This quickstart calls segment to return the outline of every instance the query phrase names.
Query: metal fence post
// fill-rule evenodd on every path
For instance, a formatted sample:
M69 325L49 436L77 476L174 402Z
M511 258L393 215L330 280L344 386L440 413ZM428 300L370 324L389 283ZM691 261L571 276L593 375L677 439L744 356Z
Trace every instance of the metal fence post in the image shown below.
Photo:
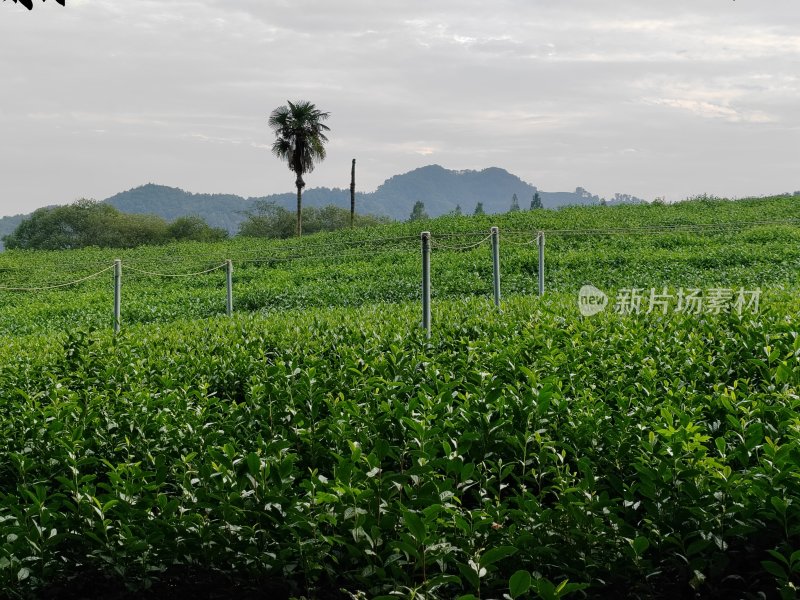
M538 248L538 290L539 296L544 296L544 286L545 282L544 273L545 266L544 261L544 255L545 235L543 231L539 231L537 236Z
M500 308L500 269L499 246L499 228L495 226L490 228L491 236L493 266L493 280L494 302L496 307Z
M423 316L422 323L423 327L426 331L426 338L431 338L431 315L430 296L431 292L430 285L430 232L425 231L421 233L422 251L422 308Z
M122 264L120 259L114 259L114 320L113 324L114 334L119 333L121 326L121 292L122 270Z
M226 274L227 296L226 311L228 317L232 316L233 312L233 292L232 283L233 267L232 262L229 258L225 263L226 267Z

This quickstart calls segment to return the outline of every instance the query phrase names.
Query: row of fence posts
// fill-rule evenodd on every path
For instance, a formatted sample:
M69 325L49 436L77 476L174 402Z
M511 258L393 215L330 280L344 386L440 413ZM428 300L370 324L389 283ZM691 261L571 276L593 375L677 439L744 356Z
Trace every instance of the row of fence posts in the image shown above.
M113 328L115 333L119 332L121 328L121 295L122 273L122 262L119 258L114 261L114 313ZM233 315L233 264L231 260L226 260L224 264L226 275L226 313L229 317Z
M431 244L431 233L426 231L421 233L422 259L422 324L428 338L431 336L431 281L430 266ZM500 284L500 239L498 227L492 227L490 233L493 269L493 292L495 305L499 308L501 299ZM114 316L113 327L115 334L121 330L121 299L122 277L122 262L119 258L114 263ZM544 294L544 247L545 239L544 232L538 232L536 240L538 247L538 291L540 297ZM226 260L224 264L226 273L226 314L231 317L233 313L233 265L231 260Z
M426 337L431 338L431 288L430 265L431 243L431 233L426 231L421 233L422 259L422 325L426 332ZM499 309L501 300L500 283L500 239L498 227L491 227L490 233L493 269L493 293L495 306ZM538 296L544 296L544 267L544 250L545 238L544 231L537 232L536 242L538 249Z

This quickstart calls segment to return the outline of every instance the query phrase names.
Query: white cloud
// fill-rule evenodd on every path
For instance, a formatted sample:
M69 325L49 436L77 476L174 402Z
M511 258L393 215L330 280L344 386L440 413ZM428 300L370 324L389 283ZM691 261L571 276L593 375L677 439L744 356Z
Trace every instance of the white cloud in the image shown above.
M345 186L350 158L359 158L362 189L372 189L389 176L434 161L451 168L504 167L546 190L584 188L607 196L618 190L647 197L703 192L738 195L797 188L795 168L778 169L797 151L800 36L792 24L800 18L798 1L700 3L695 0L647 3L636 0L572 0L568 2L447 0L382 3L366 0L321 3L310 0L136 0L69 0L67 8L49 4L31 12L0 2L0 50L8 59L0 62L4 91L0 115L1 209L11 213L81 196L103 197L145 181L160 181L193 190L259 195L291 188L285 167L271 156L267 114L288 99L308 98L332 113L328 160L316 170L308 185ZM734 181L711 168L700 177L687 146L713 148L726 168L752 174L748 181ZM49 156L50 177L31 176L31 166ZM752 154L738 150L751 138L768 150ZM720 174L713 190L706 177ZM669 178L660 174L668 161Z
M734 122L767 123L775 122L776 119L760 111L755 111L751 112L738 110L729 106L703 101L687 99L669 98L651 99L649 102L656 105L661 105L675 108L683 110L703 118L719 118L727 121Z

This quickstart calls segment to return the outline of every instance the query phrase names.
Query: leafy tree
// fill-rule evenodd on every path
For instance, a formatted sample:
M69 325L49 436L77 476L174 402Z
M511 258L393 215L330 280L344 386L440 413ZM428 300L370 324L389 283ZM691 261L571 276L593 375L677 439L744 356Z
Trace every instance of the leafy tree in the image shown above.
M457 204L455 209L451 213L455 216L462 216L463 214L460 204Z
M228 234L226 230L222 228L215 228L211 227L200 216L183 216L175 220L167 227L167 236L176 240L188 240L202 242L210 242L219 241L227 238Z
M417 201L414 205L410 216L408 221L415 221L428 219L429 215L425 212L424 205L423 201Z
M277 137L271 148L274 154L288 163L289 169L296 174L297 202L296 225L296 235L300 236L302 232L302 190L305 185L303 175L314 170L315 161L323 161L326 155L324 144L328 140L324 133L330 129L322 121L326 120L330 113L319 111L312 102L302 101L294 103L287 101L287 106L281 106L273 110L269 118L269 124Z
M520 211L520 207L517 195L515 192L512 196L511 206L510 208L510 212L516 212Z
M89 246L108 247L131 247L143 244L163 243L167 239L166 232L167 226L164 220L151 215L135 215L122 213L110 205L86 199L81 199L70 205L38 209L18 226L13 233L3 238L7 248L57 250L81 248Z
M245 212L246 220L240 224L239 236L250 237L288 238L294 234L294 217L290 211L272 201L258 201L252 210ZM338 207L334 205L329 205L321 208L315 207L302 207L302 217L306 233L314 233L322 231L332 231L346 228L350 226L350 213L347 209ZM362 227L373 226L390 222L391 218L355 214L353 223L354 227Z
M240 224L238 235L248 237L288 238L296 231L296 221L287 209L278 205L273 201L257 201L252 210L245 211L246 220Z
M159 216L123 213L109 204L85 199L81 199L70 205L37 209L29 218L22 221L12 233L3 238L8 249L37 249L60 250L81 248L91 246L113 248L128 248L142 245L161 244L174 240L216 241L228 236L224 230L211 228L200 217L183 217L169 225Z
M473 214L477 216L478 215L485 215L484 207L482 202L478 202L476 205L475 209Z
M530 209L533 210L538 209L542 209L543 205L539 194L538 191L534 193L530 206Z
M98 236L98 241L84 244L88 246L93 245L103 247L131 248L144 245L156 245L165 243L169 241L168 226L165 220L155 215L145 215L118 213L117 217L106 222L105 230L107 234L104 240Z

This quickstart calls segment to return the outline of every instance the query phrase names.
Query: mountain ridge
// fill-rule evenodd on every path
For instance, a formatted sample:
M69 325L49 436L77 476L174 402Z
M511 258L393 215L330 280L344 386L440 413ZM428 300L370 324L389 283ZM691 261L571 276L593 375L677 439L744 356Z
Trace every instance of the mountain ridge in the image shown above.
M428 214L433 217L448 213L460 208L464 214L471 214L479 201L487 214L507 212L511 208L512 196L516 195L521 209L525 211L529 207L534 194L538 192L545 208L556 208L568 205L588 205L600 203L603 199L579 187L573 192L546 192L499 167L490 167L480 170L451 170L434 163L388 178L372 192L356 192L356 209L359 213L389 216L397 220L407 220L416 201L422 201ZM200 216L214 227L221 227L234 234L246 217L246 212L253 209L257 201L273 202L292 211L296 209L296 192L290 192L247 198L233 194L210 194L189 192L180 188L148 183L113 195L103 200L123 212L138 214L155 214L169 221L188 215ZM330 204L350 209L350 194L348 189L316 187L303 191L304 206L324 206ZM11 233L26 215L0 218L0 236ZM631 196L618 194L615 203L621 200L641 201Z

